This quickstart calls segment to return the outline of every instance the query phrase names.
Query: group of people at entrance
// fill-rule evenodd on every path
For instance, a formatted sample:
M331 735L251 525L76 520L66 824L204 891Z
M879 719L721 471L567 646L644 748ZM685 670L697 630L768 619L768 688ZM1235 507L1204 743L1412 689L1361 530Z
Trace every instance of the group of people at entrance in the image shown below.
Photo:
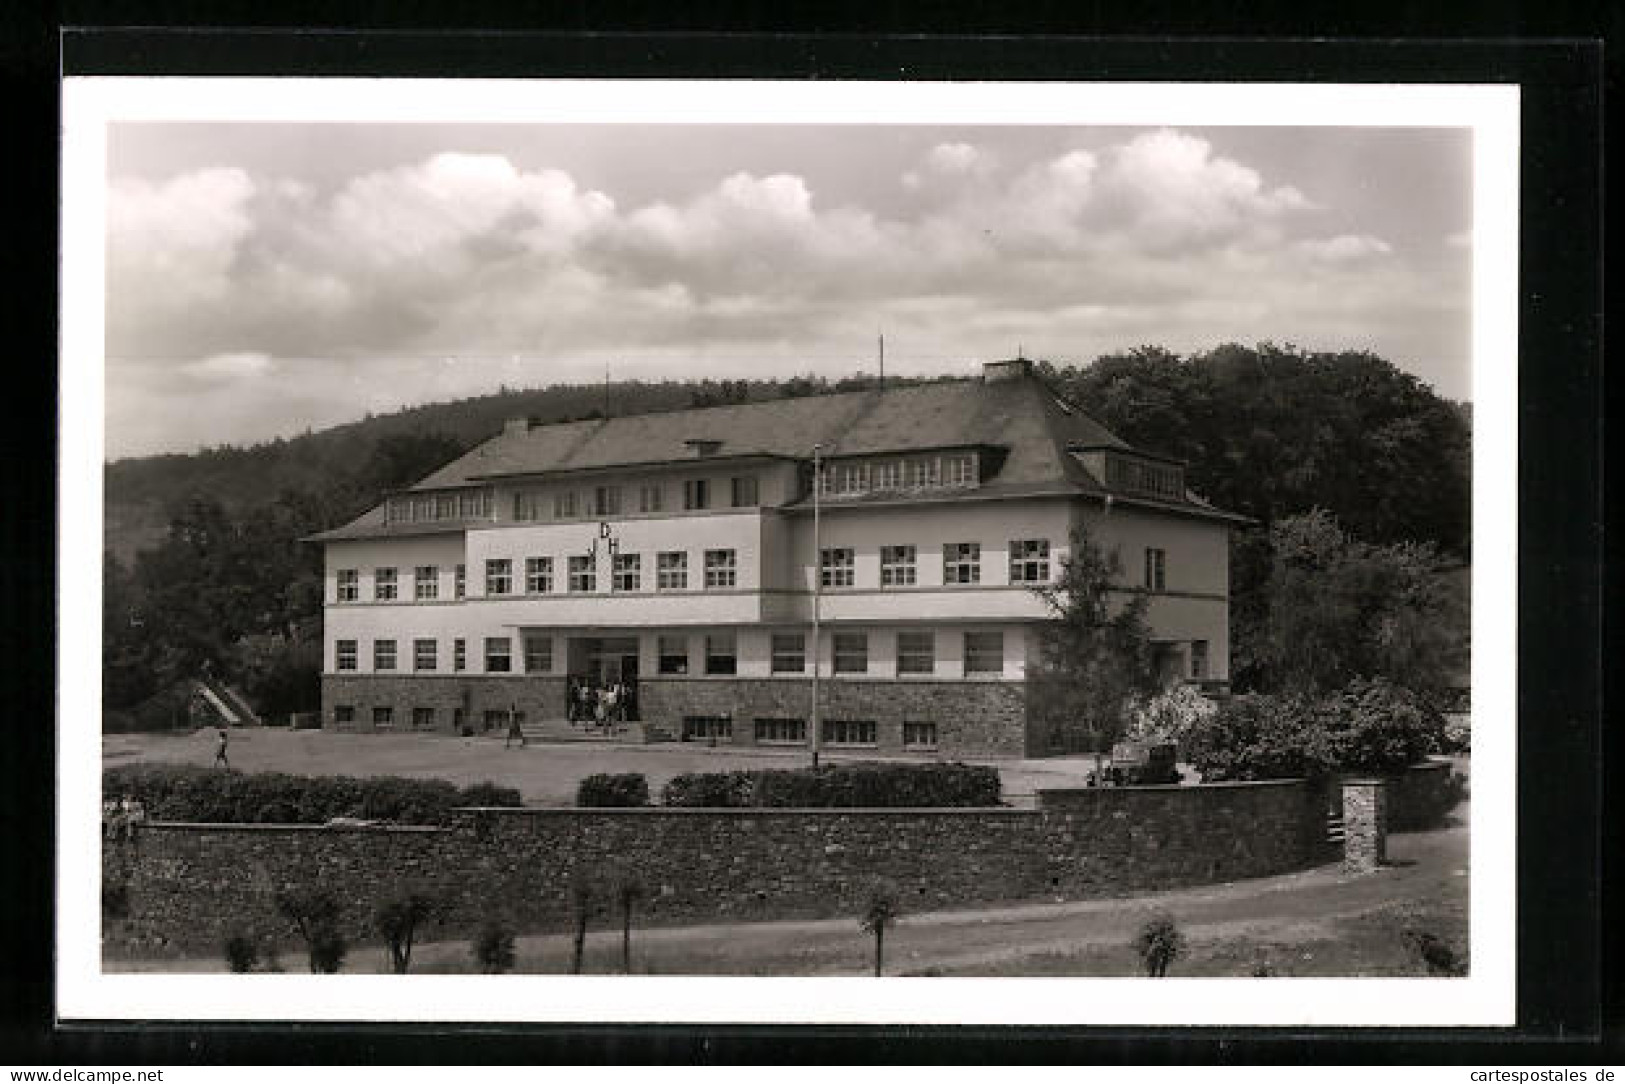
M635 687L621 679L600 683L589 677L571 679L568 704L568 719L573 724L606 729L636 717L635 702Z

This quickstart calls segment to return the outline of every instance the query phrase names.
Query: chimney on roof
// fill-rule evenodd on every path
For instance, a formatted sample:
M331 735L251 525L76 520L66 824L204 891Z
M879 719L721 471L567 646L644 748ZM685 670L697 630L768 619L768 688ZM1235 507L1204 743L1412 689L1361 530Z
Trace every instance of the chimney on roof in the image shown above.
M985 382L993 382L1020 379L1031 375L1032 363L1024 357L1006 360L985 362L983 366L983 378Z

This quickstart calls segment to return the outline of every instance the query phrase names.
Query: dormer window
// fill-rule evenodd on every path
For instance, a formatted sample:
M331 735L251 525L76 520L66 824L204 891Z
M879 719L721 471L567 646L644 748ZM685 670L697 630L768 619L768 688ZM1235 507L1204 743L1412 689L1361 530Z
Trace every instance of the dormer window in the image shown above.
M723 444L722 440L711 438L688 438L685 443L697 458L711 457L718 453Z

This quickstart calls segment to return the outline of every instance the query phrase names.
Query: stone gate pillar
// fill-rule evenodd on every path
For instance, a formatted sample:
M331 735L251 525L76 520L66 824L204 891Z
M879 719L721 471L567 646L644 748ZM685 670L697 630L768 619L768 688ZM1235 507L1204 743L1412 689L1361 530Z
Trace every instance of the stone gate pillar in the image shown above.
M1369 873L1377 869L1386 860L1387 806L1386 784L1380 779L1345 780L1342 784L1342 802L1345 838L1343 867L1348 872Z

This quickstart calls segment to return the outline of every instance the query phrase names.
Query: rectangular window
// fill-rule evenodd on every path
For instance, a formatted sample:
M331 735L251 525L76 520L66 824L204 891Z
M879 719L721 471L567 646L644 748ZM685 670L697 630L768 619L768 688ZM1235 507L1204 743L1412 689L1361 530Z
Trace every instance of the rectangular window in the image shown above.
M659 654L658 669L661 674L685 675L689 671L688 648L687 637L662 635L658 639L658 650Z
M857 462L841 464L837 469L836 491L842 494L860 494L868 491L868 463Z
M917 489L938 487L941 483L941 459L934 457L909 460L907 468L907 481L909 488Z
M875 464L874 479L874 489L882 491L898 490L902 488L903 474L903 461L887 461Z
M647 484L640 487L639 494L639 511L644 514L661 512L663 507L663 488L658 484Z
M412 711L412 728L417 729L432 729L435 725L435 709L431 707L414 707Z
M833 638L834 650L834 662L833 669L835 673L867 673L868 667L867 634L854 632L835 633Z
M397 569L392 567L383 567L374 569L374 580L375 600L380 601L393 600L397 598Z
M917 550L912 544L901 546L882 546L880 555L881 563L881 583L882 587L911 586L917 583L916 564Z
M465 598L466 592L466 566L462 564L455 565L454 582L454 595L456 599L461 599Z
M736 587L737 577L736 551L731 549L723 550L706 550L705 555L705 588L710 589L723 589Z
M661 552L657 558L657 587L661 590L686 590L688 585L687 566L687 552Z
M822 723L824 744L833 747L874 747L877 743L877 725L874 721L829 719Z
M482 727L484 731L501 730L506 730L510 722L510 712L505 709L486 709L483 714ZM522 713L514 712L513 715L522 718Z
M943 549L943 579L945 584L975 584L980 582L980 573L981 547L979 543L972 542L946 543Z
M455 494L438 494L435 499L435 515L438 520L448 520L457 518L457 512L458 502Z
M1144 586L1147 590L1159 592L1165 590L1166 584L1166 551L1159 548L1147 548L1145 551Z
M619 487L613 486L599 486L594 490L594 513L601 517L616 516L620 514L621 508L621 491Z
M339 569L336 574L336 598L338 602L353 602L359 600L359 575L357 569Z
M752 475L735 477L731 481L732 507L750 507L758 505L758 479Z
M554 506L555 518L562 519L576 518L579 514L579 501L577 492L572 490L555 493L554 498Z
M351 724L355 721L355 709L353 705L335 705L333 711L333 718L335 723L340 725Z
M466 670L467 661L466 640L462 638L458 638L454 640L454 671L462 671Z
M998 631L980 632L966 632L964 638L964 668L966 673L1003 673L1003 633Z
M526 594L545 594L553 591L553 563L551 557L528 557L526 561Z
M833 548L821 550L820 582L823 587L852 587L855 583L855 551L851 548Z
M683 716L682 741L732 741L732 719L727 716Z
M736 642L734 633L711 633L705 637L706 665L706 673L714 675L731 675L737 672Z
M373 669L379 671L392 671L396 669L397 655L396 641L392 639L377 639L374 644L374 652Z
M505 595L510 594L513 588L512 561L508 559L488 559L485 563L485 592L488 596Z
M357 641L353 639L340 639L335 642L335 669L341 671L355 671L358 667L358 654Z
M480 519L489 518L491 514L491 493L488 489L471 492L464 492L459 495L459 513L462 518L473 519Z
M709 507L709 492L708 481L704 479L692 479L684 482L684 507L688 510L702 510Z
M800 633L771 634L771 673L802 673L806 670L805 635Z
M641 555L635 554L616 554L613 559L612 590L619 592L635 592L641 590Z
M974 484L976 480L975 457L969 453L951 455L946 458L946 471L947 475L946 484L950 486L966 486Z
M384 728L388 728L393 726L393 711L392 707L374 707L373 712L373 722L375 727Z
M922 722L904 721L902 728L904 750L927 751L936 750L938 746L937 724L933 722Z
M1009 579L1011 583L1046 583L1050 580L1049 561L1049 540L1034 540L1018 540L1010 542L1010 560Z
M897 673L902 674L933 674L935 667L935 632L927 631L900 631L897 635Z
M756 718L754 722L754 734L757 744L766 745L806 745L807 735L805 720L789 718Z
M569 556L568 572L569 578L568 588L571 593L588 593L596 591L596 569L593 557L585 555Z
M549 636L525 636L524 641L525 672L530 673L550 673L553 669L553 639Z
M434 600L438 598L438 566L417 566L414 571L414 597L418 600Z
M433 671L437 669L437 641L433 639L414 639L413 644L413 663L415 671Z
M1207 678L1208 672L1209 640L1196 640L1191 643L1190 652L1190 662L1191 678L1199 680Z
M509 637L487 637L485 641L485 670L489 673L502 673L511 672L511 643Z

